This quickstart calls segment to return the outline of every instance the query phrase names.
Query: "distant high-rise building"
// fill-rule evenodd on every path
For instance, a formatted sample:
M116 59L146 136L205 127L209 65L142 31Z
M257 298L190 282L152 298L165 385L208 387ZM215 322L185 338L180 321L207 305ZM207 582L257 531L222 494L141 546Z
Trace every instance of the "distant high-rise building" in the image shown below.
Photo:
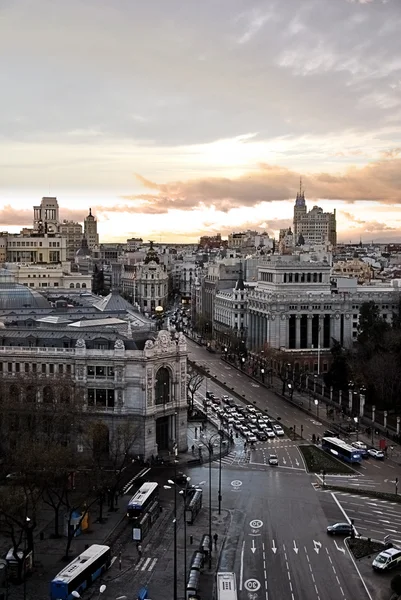
M73 261L75 257L76 253L81 247L82 233L82 224L72 221L64 220L59 226L59 233L67 238L67 260Z
M84 237L86 238L89 249L93 250L99 246L99 236L97 232L97 222L96 218L92 215L90 207L88 216L84 220Z
M305 200L305 194L302 188L302 181L299 192L297 194L294 207L293 227L294 239L295 245L302 243L309 244L323 244L329 242L335 247L337 241L336 222L336 210L332 213L323 211L322 207L314 206L308 213Z
M56 197L43 197L40 206L34 206L34 231L41 233L58 233L59 217L59 207Z

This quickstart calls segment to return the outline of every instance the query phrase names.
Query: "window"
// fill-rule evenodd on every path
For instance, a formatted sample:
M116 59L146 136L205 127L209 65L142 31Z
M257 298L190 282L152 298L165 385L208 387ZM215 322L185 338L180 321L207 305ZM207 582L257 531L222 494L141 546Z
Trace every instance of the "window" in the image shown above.
M64 371L63 364L59 364L58 367L59 374L63 374Z
M50 374L54 374L54 364L49 364L49 372Z
M41 366L41 370L42 374L46 374L46 364L42 364Z
M29 363L25 363L24 365L24 369L25 373L29 373Z
M32 365L32 372L35 373L37 372L37 365L38 364L34 363Z
M20 363L15 363L15 372L18 373L20 372Z
M66 370L67 374L71 374L71 365L66 365Z
M92 366L88 366L87 369L87 376L90 377L94 377L95 373L95 368Z
M104 378L105 377L106 369L105 367L101 366L96 366L96 377Z
M107 367L107 377L111 377L114 378L114 367Z

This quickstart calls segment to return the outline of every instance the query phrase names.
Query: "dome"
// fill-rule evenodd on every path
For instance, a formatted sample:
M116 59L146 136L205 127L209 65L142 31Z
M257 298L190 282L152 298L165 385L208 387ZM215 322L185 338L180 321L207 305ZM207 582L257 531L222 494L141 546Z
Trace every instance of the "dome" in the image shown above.
M2 279L0 276L0 310L12 310L28 308L32 309L51 308L51 306L45 297L35 290L20 284L7 282L2 283Z
M160 262L158 254L153 245L153 241L150 241L150 247L148 251L144 260L145 265L150 263L151 262L155 262L157 265Z

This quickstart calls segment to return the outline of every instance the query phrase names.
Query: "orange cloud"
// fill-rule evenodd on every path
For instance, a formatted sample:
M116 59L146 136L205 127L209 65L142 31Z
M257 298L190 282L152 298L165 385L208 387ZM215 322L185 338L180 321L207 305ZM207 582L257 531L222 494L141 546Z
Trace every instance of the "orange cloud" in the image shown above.
M148 189L156 190L158 194L123 196L125 200L135 201L142 200L137 206L132 206L129 212L152 213L163 213L170 209L185 210L213 206L217 210L226 212L234 208L246 206L254 207L263 202L287 200L293 198L299 186L299 173L283 167L267 164L260 164L257 170L249 172L237 178L214 177L162 183L155 183L136 174L138 181ZM340 200L350 203L367 200L390 204L401 203L401 159L395 158L399 151L398 147L388 151L388 159L383 159L359 168L351 167L341 173L334 174L325 172L303 174L302 178L307 198L311 200Z

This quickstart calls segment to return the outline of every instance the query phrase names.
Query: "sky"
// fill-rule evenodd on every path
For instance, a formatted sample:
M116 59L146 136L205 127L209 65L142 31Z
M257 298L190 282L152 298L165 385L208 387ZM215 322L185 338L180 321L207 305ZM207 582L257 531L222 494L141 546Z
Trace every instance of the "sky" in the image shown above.
M401 0L124 0L0 0L0 230L16 231L32 224L33 208L43 196L57 196L62 218L82 221L90 206L97 219L101 241L123 241L132 236L167 242L196 242L200 236L252 229L277 235L279 229L292 225L293 206L301 175L309 209L317 204L327 211L337 210L338 239L342 241L401 241L401 57L399 35L401 28Z

